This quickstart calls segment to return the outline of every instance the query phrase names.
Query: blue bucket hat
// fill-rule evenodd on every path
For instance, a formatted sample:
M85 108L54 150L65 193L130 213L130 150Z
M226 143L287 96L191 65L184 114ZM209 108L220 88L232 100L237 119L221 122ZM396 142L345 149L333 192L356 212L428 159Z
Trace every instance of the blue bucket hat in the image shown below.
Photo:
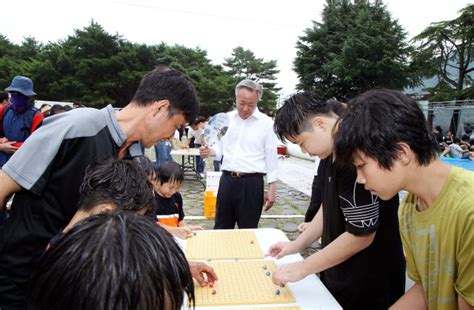
M26 96L33 96L37 94L33 91L33 83L31 79L23 76L15 76L12 81L10 86L9 86L4 90L11 92L11 91L15 91L20 93Z

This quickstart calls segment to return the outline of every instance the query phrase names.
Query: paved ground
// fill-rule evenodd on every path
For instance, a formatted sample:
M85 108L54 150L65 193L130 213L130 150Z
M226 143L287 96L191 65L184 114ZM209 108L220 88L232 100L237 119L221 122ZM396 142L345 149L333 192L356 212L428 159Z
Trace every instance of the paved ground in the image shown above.
M260 228L277 228L285 232L290 240L294 240L298 235L297 226L303 221L307 206L309 205L311 186L314 170L314 163L308 160L300 159L295 157L279 158L279 179L277 182L277 193L276 202L271 210L264 213L259 225ZM187 223L191 225L200 225L205 227L205 229L213 229L214 220L203 219L203 203L204 187L196 180L185 180L183 184L181 193L183 196L186 219ZM315 251L315 246L302 253L305 257ZM212 160L206 161L206 169L212 169ZM153 160L154 154L147 150L147 155ZM192 218L197 215L197 219ZM288 216L283 218L279 216Z

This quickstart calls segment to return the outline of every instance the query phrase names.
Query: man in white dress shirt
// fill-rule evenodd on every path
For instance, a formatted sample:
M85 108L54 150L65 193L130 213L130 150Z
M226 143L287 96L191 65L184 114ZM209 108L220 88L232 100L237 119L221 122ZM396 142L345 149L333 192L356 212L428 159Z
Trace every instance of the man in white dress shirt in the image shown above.
M257 105L262 96L262 86L252 80L244 79L235 88L236 102L236 110L228 112L229 120L229 127L224 137L212 148L205 146L200 148L201 157L215 156L216 160L223 159L222 168L223 173L219 185L215 224L215 229L234 229L236 222L239 228L257 228L263 207L265 211L272 207L275 200L275 182L277 178L277 141L273 129L273 120L258 110ZM264 195L264 174L268 185L268 191Z

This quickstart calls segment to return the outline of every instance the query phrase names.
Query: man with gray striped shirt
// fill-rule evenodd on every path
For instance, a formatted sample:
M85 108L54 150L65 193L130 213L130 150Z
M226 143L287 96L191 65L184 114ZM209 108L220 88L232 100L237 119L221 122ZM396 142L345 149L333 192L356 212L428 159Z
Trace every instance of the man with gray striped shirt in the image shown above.
M130 103L120 111L116 113L110 105L100 110L89 108L78 109L49 118L44 123L42 127L36 131L12 157L0 172L0 209L4 208L9 197L16 192L11 208L11 215L0 229L0 309L25 309L29 280L39 259L51 238L67 225L77 210L79 195L78 190L88 165L111 157L120 159L129 156L136 150L140 154L140 148L136 142L140 142L146 147L150 147L162 140L173 136L175 130L196 117L199 111L199 101L193 85L187 77L180 72L166 68L158 68L145 75Z

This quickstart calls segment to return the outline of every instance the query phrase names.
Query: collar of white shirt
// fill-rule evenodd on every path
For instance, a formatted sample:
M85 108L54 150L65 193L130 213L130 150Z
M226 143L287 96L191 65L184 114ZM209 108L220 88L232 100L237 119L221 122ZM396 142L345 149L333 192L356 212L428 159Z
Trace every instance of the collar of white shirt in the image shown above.
M263 113L259 111L258 107L256 107L254 112L248 117L250 118L252 117L257 119L261 119L265 117L266 115ZM233 116L235 118L240 118L240 117L237 110L236 109L232 111L231 112L231 116Z

